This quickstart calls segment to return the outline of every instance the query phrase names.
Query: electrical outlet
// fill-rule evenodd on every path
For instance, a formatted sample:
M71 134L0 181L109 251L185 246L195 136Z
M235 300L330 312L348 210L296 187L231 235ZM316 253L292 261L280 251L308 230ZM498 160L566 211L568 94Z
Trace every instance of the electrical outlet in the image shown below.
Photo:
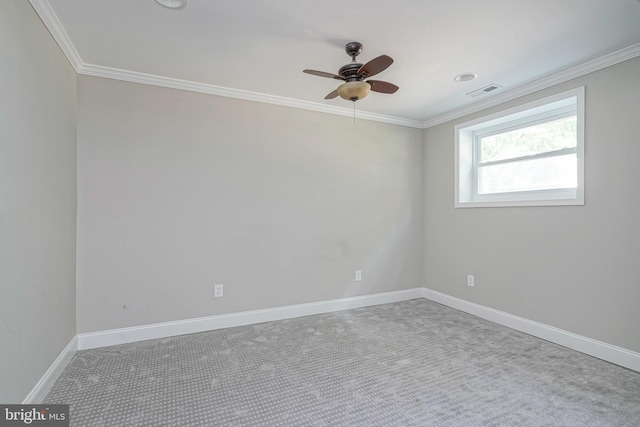
M356 270L355 273L355 281L361 281L362 279L362 271L360 270Z
M474 287L474 276L472 275L468 275L467 278L467 285L470 287Z
M224 297L223 296L223 284L218 284L214 285L214 298Z

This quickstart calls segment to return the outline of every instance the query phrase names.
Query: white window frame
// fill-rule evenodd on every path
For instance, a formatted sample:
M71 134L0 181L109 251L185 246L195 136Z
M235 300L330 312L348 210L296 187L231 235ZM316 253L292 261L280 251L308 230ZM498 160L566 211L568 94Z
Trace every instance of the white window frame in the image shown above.
M574 89L474 120L459 124L454 127L455 137L455 208L485 207L533 206L584 205L584 87L579 87ZM478 194L478 168L484 166L478 163L480 138L562 118L575 113L577 118L577 145L575 149L571 148L519 158L485 163L484 165L510 162L525 159L533 159L571 153L575 151L577 158L577 188L511 192L488 194Z

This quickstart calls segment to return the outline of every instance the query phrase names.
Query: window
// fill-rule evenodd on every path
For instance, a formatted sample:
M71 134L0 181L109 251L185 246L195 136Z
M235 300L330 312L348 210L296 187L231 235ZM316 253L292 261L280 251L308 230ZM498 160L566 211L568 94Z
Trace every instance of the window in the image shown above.
M455 207L584 205L584 86L570 91L565 92L502 112L455 126Z

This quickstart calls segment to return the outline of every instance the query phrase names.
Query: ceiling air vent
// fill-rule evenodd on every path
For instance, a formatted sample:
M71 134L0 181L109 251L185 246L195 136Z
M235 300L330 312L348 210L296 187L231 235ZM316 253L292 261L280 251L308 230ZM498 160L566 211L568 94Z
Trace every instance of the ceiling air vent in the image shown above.
M503 87L502 86L497 84L491 84L487 86L477 90L467 93L467 95L473 97L473 98L481 96L491 92L499 89Z

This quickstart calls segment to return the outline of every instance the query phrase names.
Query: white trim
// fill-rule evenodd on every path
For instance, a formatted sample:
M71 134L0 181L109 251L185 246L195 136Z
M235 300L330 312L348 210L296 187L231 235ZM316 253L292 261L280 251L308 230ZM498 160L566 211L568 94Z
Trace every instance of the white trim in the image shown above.
M544 324L451 296L425 287L353 297L273 308L154 324L81 334L76 335L65 348L23 401L23 405L42 402L51 388L73 357L77 350L82 350L199 332L325 313L408 300L418 298L424 298L496 323L598 358L632 370L640 372L640 353L609 344Z
M454 182L455 208L533 206L584 205L584 158L585 86L572 89L472 120L454 125ZM506 192L486 195L478 195L478 170L483 164L479 163L478 135L482 137L498 132L503 132L536 123L553 120L563 116L569 112L575 113L577 120L575 155L577 159L576 172L576 188L556 188L547 190ZM501 161L504 162L516 162L522 159L515 158ZM540 158L540 156L527 156L527 159Z
M80 74L169 88L243 100L314 111L343 116L352 117L354 113L352 109L313 102L299 100L273 95L213 85L126 70L90 64L83 63L78 72ZM356 118L417 128L422 128L422 122L420 121L357 110Z
M423 297L447 306L479 317L531 335L615 364L632 370L640 372L640 353L619 347L541 323L461 299L427 288L423 288Z
M535 79L507 90L503 90L492 97L435 117L427 120L421 124L424 129L432 127L503 103L550 87L582 76L625 61L640 56L640 42L589 61L558 72L553 73L544 77Z
M79 334L78 339L78 349L82 350L147 340L220 329L225 328L326 313L420 298L424 295L421 287L411 289L331 300L242 312L168 322Z
M78 348L78 339L76 334L71 340L27 396L23 400L22 404L37 404L43 402L45 397L64 370L75 354Z
M78 74L84 63L64 28L47 0L29 0L32 6L38 15L73 67Z
M166 77L126 70L84 63L66 31L47 0L29 0L32 6L77 73L81 75L87 75L175 89L251 101L314 111L343 116L352 117L354 113L352 109L255 92L230 88ZM356 118L422 129L422 121L362 111L356 111Z
M353 116L353 111L347 108L241 90L176 79L131 71L84 63L61 23L47 0L29 0L35 10L78 74L108 78L208 94L302 109L344 116ZM542 78L537 78L507 90L503 90L492 97L435 117L422 121L361 111L357 113L357 118L423 129L435 126L529 94L633 58L640 56L640 42L630 46L559 72L552 73Z

